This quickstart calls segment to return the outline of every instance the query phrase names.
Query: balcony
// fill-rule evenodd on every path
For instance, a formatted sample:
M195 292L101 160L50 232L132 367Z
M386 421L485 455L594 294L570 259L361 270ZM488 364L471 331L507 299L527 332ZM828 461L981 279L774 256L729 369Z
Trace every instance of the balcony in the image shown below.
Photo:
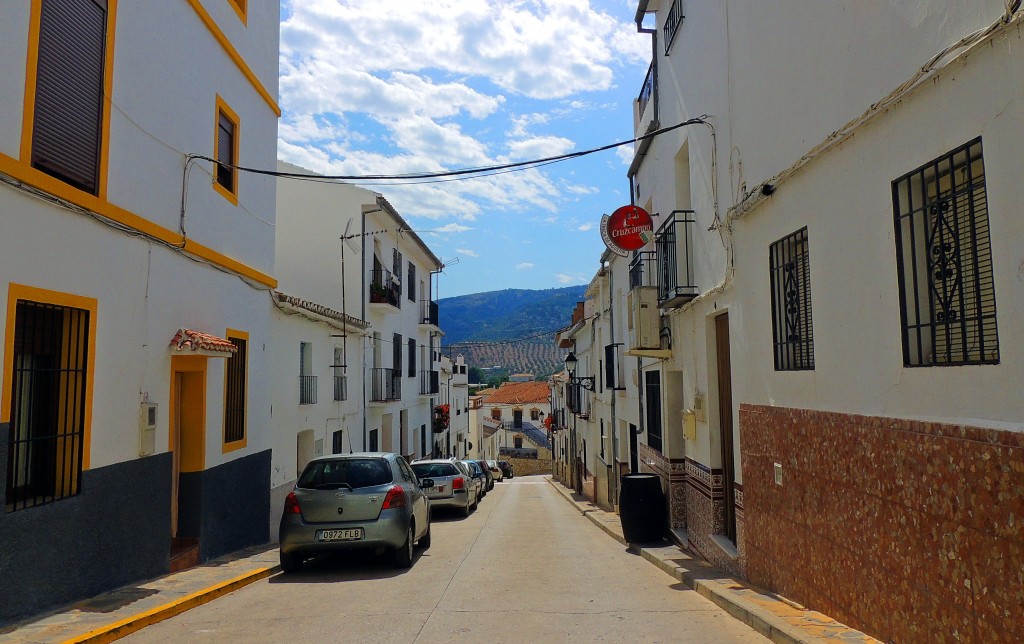
M657 66L655 62L652 62L648 69L643 85L637 99L637 110L635 120L635 125L640 126L644 120L644 116L648 106L653 98L656 106L657 90Z
M646 286L655 286L656 282L656 255L655 251L642 251L635 254L629 266L629 284L630 290Z
M300 376L300 397L299 404L304 405L317 404L317 376L313 375Z
M439 327L438 306L437 302L429 300L421 300L420 305L421 309L420 324Z
M335 375L333 378L334 401L347 401L347 376L341 375Z
M370 402L387 402L400 400L402 396L401 387L401 370L386 368L371 368L371 391Z
M396 309L400 308L401 304L401 292L400 283L394 279L393 275L390 271L380 268L370 270L369 301L372 304L386 304Z
M435 371L428 371L424 370L419 372L420 378L420 386L419 391L420 395L437 395L439 392L439 372Z
M694 212L689 210L674 210L667 218L655 235L655 244L657 259L657 272L658 306L663 309L677 308L695 298L699 293L693 274L693 229L696 223Z

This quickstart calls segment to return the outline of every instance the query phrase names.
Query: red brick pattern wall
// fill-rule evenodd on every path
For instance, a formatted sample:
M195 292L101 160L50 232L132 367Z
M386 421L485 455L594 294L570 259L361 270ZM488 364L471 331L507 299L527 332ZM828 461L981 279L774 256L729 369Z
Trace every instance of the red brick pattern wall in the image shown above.
M747 578L888 642L1024 642L1024 433L956 425L741 404L740 432L744 501L743 536L740 547ZM774 462L783 465L783 485L774 482Z

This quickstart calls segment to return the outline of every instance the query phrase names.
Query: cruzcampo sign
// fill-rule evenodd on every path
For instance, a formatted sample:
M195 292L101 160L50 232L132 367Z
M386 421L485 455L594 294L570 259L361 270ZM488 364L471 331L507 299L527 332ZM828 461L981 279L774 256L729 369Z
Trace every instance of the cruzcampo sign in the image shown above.
M601 233L603 241L610 250L621 256L627 256L629 252L641 249L653 238L653 221L651 217L644 209L637 206L629 205L616 209L610 216L604 215L601 222Z

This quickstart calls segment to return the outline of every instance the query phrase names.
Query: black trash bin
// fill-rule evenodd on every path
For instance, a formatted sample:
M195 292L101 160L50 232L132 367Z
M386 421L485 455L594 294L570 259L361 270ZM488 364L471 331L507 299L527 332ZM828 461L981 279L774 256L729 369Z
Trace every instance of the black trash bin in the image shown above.
M621 476L620 497L620 517L624 538L629 543L640 543L660 540L663 535L666 522L665 498L662 491L660 477L654 474L634 473Z

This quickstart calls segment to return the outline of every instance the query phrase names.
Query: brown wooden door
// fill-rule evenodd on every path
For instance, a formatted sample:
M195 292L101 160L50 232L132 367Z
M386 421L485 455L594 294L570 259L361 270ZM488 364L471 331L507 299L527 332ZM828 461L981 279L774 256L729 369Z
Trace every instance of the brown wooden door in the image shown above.
M735 543L736 539L736 525L734 483L735 477L733 435L733 405L731 385L731 370L729 324L728 313L719 316L715 318L716 338L716 350L718 378L719 422L725 510L724 515L725 519L724 534Z

